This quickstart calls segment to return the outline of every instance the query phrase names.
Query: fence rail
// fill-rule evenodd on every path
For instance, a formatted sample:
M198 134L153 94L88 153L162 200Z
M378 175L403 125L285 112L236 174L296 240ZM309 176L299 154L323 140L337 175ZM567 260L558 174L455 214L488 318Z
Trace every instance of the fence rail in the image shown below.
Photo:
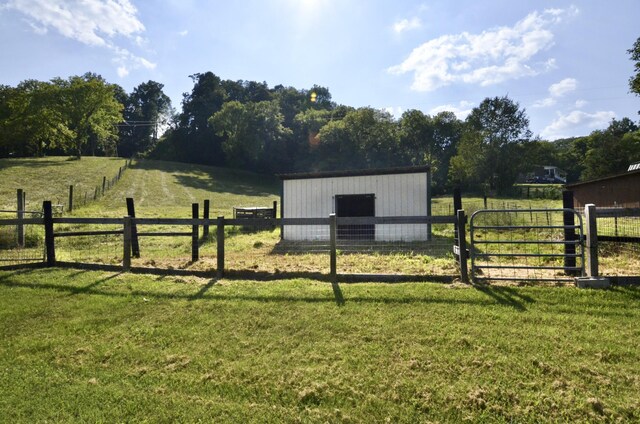
M243 267L242 254L234 241L243 234L264 230L274 233L274 229L290 226L315 227L326 239L299 241L280 240L268 255L281 255L271 262L279 263L284 260L295 263L300 259L308 258L308 254L322 255L329 254L329 278L334 279L339 275L338 266L354 261L358 255L370 256L368 264L374 263L384 269L384 263L376 255L404 252L402 257L427 254L427 248L435 246L440 255L446 251L452 263L456 258L453 254L453 238L441 237L433 242L430 237L419 241L407 241L399 239L394 241L364 240L357 237L340 237L338 226L375 226L381 232L391 233L393 227L436 224L453 226L459 220L454 216L359 217L291 218L196 218L198 210L194 203L193 218L136 218L128 216L120 218L68 217L56 217L52 215L50 202L44 202L45 217L40 219L0 219L0 228L10 225L29 224L41 227L44 237L46 256L41 259L49 265L62 264L102 264L106 266L119 266L126 270L131 270L133 258L143 257L137 263L156 265L152 257L157 251L155 244L159 237L191 237L191 264L200 261L203 248L208 252L207 258L215 257L216 273L221 278L225 272L225 258L233 257L233 271L242 271L237 264ZM137 255L133 249L134 241L139 239L149 240L138 247ZM210 240L205 231L210 226L217 227ZM97 253L101 248L105 258L96 260ZM312 261L316 268L323 262L317 258ZM458 255L456 260L462 259L466 266L466 255ZM425 265L430 260L418 260ZM396 237L405 233L398 230ZM211 253L208 243L215 249ZM190 231L185 231L183 227L189 227ZM260 241L252 246L259 247ZM431 274L411 274L414 276ZM397 269L392 272L403 272Z

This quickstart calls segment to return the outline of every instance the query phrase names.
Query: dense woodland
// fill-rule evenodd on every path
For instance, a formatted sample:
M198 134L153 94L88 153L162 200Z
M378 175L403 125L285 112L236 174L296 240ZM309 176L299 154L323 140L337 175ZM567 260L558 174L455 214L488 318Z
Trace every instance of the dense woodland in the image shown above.
M507 96L486 98L462 121L449 111L430 116L418 110L408 110L397 120L387 112L368 107L356 108L334 103L328 88L320 86L302 89L280 85L269 87L265 82L223 80L210 71L192 75L193 87L190 93L184 93L180 113L175 111L160 82L150 81L138 85L131 93L93 73L48 81L25 80L15 87L0 85L0 158L69 154L80 159L84 155L138 156L244 169L267 173L351 169L428 164L432 166L436 191L441 192L454 185L481 192L506 193L517 179L537 165L555 165L567 171L569 181L592 178L625 171L629 164L640 160L640 129L630 118L610 121L609 127L594 131L589 135L550 142L532 137L526 112L517 102ZM629 81L630 90L640 96L640 37L629 52L636 71Z

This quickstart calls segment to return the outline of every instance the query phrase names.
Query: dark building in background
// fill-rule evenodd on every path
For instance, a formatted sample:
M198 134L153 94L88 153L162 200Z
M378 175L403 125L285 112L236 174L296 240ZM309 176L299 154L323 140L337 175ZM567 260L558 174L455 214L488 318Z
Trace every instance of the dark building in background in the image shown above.
M636 163L629 166L629 170L625 173L619 174L597 179L567 185L566 189L573 192L574 202L574 208L580 208L589 203L595 204L598 207L615 207L640 208L640 163Z

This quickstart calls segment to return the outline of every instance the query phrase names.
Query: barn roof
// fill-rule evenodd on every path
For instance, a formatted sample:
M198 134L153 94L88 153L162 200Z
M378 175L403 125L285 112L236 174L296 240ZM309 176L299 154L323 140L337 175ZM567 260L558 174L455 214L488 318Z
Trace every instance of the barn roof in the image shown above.
M278 177L282 180L307 179L318 178L346 177L357 176L389 175L400 174L422 173L430 171L430 166L426 165L424 166L401 167L389 168L367 169L339 171L328 171L304 173L278 174Z
M636 169L631 171L599 178L574 183L564 186L568 189L581 186L604 181L621 178L622 177L626 177L630 175L640 174L640 169Z

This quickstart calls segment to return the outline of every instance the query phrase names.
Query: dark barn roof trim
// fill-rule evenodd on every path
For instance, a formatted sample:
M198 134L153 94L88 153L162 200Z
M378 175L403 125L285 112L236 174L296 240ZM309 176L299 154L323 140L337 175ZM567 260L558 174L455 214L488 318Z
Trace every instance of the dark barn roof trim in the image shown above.
M329 171L306 173L281 174L277 175L281 180L305 179L322 178L345 177L360 176L387 175L421 173L430 171L430 166L415 166L411 167L400 167L392 168L370 169L339 171Z

